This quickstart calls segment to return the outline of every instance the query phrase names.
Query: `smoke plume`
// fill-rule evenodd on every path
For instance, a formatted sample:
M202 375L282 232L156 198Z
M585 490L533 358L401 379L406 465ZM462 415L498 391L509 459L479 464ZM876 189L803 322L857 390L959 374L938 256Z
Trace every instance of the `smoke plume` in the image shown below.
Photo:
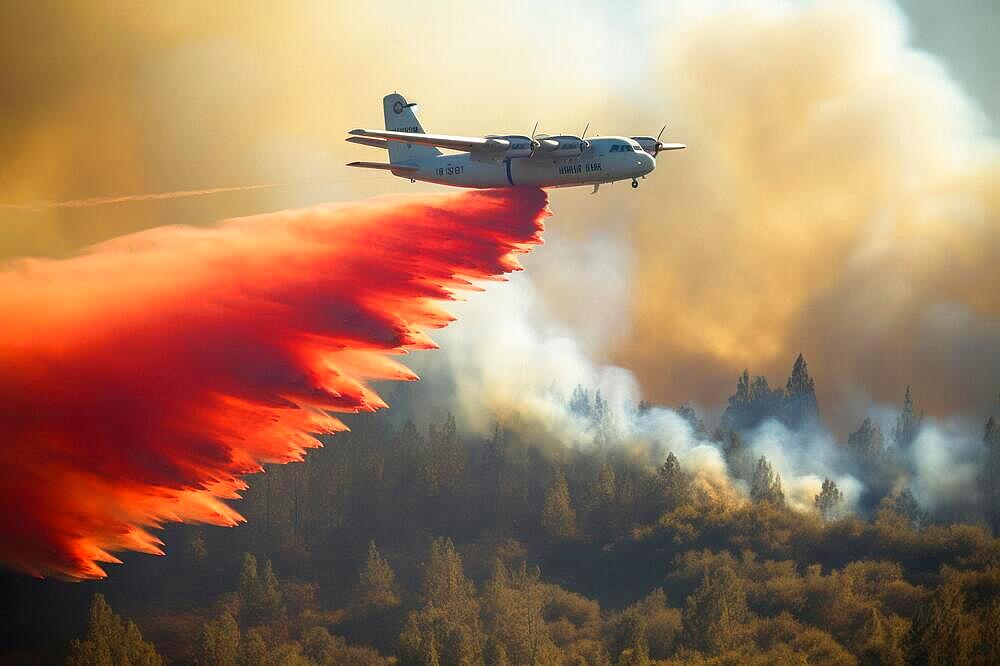
M628 237L634 263L625 296L630 306L630 327L607 352L614 362L634 371L648 399L674 405L689 399L713 405L731 389L732 379L746 366L772 377L784 376L790 359L801 350L809 360L828 419L841 434L856 426L871 401L895 405L908 383L919 389L925 409L935 415L994 409L1000 382L1000 178L1000 157L980 109L937 59L913 47L905 17L889 2L772 2L657 4L655 23L664 31L646 77L647 90L663 91L642 107L656 112L647 125L658 128L660 116L670 118L669 138L686 142L689 150L659 155L657 171L643 183ZM574 210L559 200L560 215L603 233L616 216ZM565 290L545 292L547 301L567 302Z
M745 366L780 387L800 350L809 362L826 426L797 432L771 420L744 435L749 460L764 454L781 475L789 505L809 511L825 477L836 481L849 507L871 510L874 491L841 445L866 415L876 419L889 440L904 388L911 383L928 418L912 447L895 453L888 485L909 488L924 507L949 517L973 517L982 421L994 408L1000 377L1000 238L1000 158L978 108L937 60L912 47L904 18L890 2L774 2L723 4L688 3L656 10L666 31L649 77L672 121L670 136L689 144L690 150L663 155L631 204L560 201L561 236L554 236L512 288L466 305L460 327L450 331L448 359L460 410L472 427L484 432L493 414L529 414L527 421L573 445L586 446L598 433L566 406L575 384L603 391L622 429L621 442L650 442L653 462L672 449L687 469L737 490L746 471L728 469L719 443L705 442L672 411L655 409L641 419L628 411L640 398L663 404L699 403L711 427Z
M547 198L542 191L520 189L441 195L398 196L234 219L212 228L171 227L120 237L65 261L20 259L0 270L0 425L0 560L25 573L81 578L103 577L102 562L116 562L113 551L160 552L160 543L148 529L172 520L234 525L243 519L225 502L245 486L239 477L261 470L261 464L300 460L307 449L318 445L311 433L333 433L345 427L327 412L371 411L386 405L366 382L375 379L414 380L417 375L386 355L436 347L425 330L446 326L453 318L438 304L474 288L471 280L490 279L520 268L516 256L539 242Z

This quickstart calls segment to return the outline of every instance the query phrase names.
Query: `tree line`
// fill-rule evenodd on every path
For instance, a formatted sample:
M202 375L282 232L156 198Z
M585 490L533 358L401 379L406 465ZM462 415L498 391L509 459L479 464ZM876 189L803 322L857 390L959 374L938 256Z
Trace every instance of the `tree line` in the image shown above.
M236 506L249 522L236 530L179 526L166 559L141 563L160 574L111 602L133 619L118 618L103 597L94 600L86 635L68 648L71 664L154 664L167 661L208 665L303 664L520 664L841 663L1000 663L1000 542L995 537L1000 496L1000 429L992 418L985 426L981 482L984 506L979 524L954 523L926 513L907 489L878 484L901 465L893 451L904 451L918 435L922 417L908 388L895 427L888 437L868 419L842 444L869 476L871 511L848 515L835 482L826 478L809 514L788 509L781 477L767 458L746 459L745 433L770 418L800 429L821 416L805 360L799 356L784 389L771 389L763 378L743 373L717 428L710 431L690 405L676 408L697 433L721 443L730 466L747 484L749 500L735 503L716 496L683 468L673 452L655 462L606 435L588 449L572 448L516 420L499 423L485 439L462 434L452 415L395 425L387 415L365 415L299 464L266 467ZM567 400L571 411L599 426L611 410L600 393L580 386ZM181 601L171 593L179 584L192 592Z

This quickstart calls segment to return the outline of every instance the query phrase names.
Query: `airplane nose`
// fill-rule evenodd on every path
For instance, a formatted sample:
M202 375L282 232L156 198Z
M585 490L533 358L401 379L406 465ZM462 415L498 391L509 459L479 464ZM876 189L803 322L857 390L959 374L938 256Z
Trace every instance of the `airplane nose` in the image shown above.
M650 155L646 153L638 154L638 166L640 167L642 175L650 173L655 167L655 159Z

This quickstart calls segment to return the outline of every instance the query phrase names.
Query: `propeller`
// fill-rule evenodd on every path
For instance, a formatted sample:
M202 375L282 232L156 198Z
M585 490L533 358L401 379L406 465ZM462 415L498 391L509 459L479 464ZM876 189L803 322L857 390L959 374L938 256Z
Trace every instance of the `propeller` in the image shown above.
M653 157L655 158L659 152L666 150L677 150L686 148L686 144L676 143L662 143L660 140L667 126L665 124L656 136L656 141L653 148Z
M539 122L537 120L531 134L532 151L530 155L532 157L545 139L549 135L537 132ZM552 144L547 147L551 148L557 145L553 142L548 140L547 144Z
M590 142L585 139L586 134L589 129L589 125L590 125L589 121L588 121L581 135L582 143L581 148L581 152L585 150L590 148Z
M656 141L654 147L654 151L653 155L654 159L658 153L661 149L663 144L660 140L667 126L668 125L664 124L659 132L656 137Z
M535 152L540 145L540 142L535 138L537 132L539 121L536 121L531 133L530 138L532 149L530 155L532 158Z

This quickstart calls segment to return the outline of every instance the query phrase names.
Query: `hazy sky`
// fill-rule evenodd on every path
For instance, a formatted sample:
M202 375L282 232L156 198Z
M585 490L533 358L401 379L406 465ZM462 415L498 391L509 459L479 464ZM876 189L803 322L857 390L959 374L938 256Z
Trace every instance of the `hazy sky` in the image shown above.
M1000 87L997 74L1000 70L1000 5L996 0L958 0L946 3L933 0L900 0L900 4L911 23L915 45L941 57L951 72L979 102L990 118L994 133L1000 125Z
M437 188L343 168L344 161L372 158L371 150L342 141L348 128L381 126L381 95L396 89L416 100L428 131L471 134L541 131L652 134L669 121L669 138L691 144L685 153L668 155L639 191L607 187L595 198L584 188L554 192L548 244L526 262L547 306L581 338L595 357L633 369L649 397L671 403L687 398L718 405L744 365L780 379L798 351L805 351L828 403L894 402L911 381L931 409L980 408L995 401L1000 360L1000 306L992 288L1000 279L992 250L1000 240L998 160L987 152L1000 120L999 6L988 0L946 3L918 0L891 2L766 2L513 2L500 5L453 2L290 3L246 2L136 4L125 2L3 3L0 17L0 205L261 183L288 183L288 187L189 199L31 212L0 207L0 259L26 255L61 256L122 233L164 224L200 224L227 217L386 193Z
M0 256L60 254L126 230L173 222L195 223L258 210L261 206L296 205L396 190L403 185L380 174L360 174L343 170L342 163L365 150L342 143L344 129L380 124L380 94L396 88L424 103L423 114L434 130L455 132L528 131L536 119L544 131L574 131L591 121L592 131L645 133L657 131L664 90L649 70L671 20L690 11L691 3L506 3L500 8L470 8L464 3L435 3L414 13L411 3L374 2L361 9L310 1L278 6L268 3L169 3L152 8L127 2L5 3L0 9L0 138L5 148L0 157L0 204L264 182L291 182L294 186L278 192L224 195L202 200L35 213L0 210ZM965 0L945 4L928 0L902 0L916 45L935 53L987 112L995 128L1000 117L1000 88L994 84L1000 67L1000 6L990 0ZM405 13L405 20L384 20Z

